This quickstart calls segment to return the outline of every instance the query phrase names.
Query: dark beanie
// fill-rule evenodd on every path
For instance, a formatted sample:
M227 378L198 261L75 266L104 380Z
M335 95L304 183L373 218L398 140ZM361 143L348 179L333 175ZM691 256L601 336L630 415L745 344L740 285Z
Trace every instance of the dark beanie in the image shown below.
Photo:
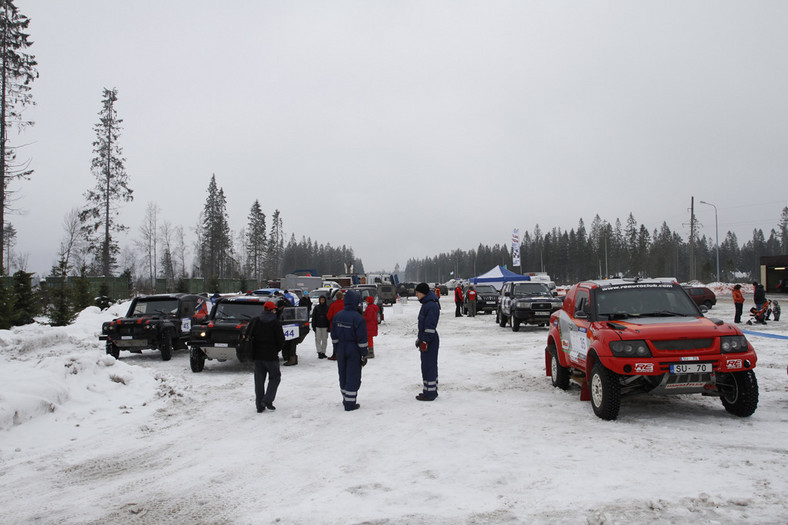
M430 289L427 283L421 282L423 283L420 283L416 286L415 291L426 295L427 294L429 293Z

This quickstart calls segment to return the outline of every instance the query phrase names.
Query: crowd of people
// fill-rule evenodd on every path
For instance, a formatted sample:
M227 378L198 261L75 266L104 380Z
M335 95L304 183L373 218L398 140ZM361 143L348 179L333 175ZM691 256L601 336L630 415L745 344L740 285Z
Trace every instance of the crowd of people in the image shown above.
M281 313L287 305L306 307L310 315L318 359L336 360L344 411L352 411L361 407L357 401L361 380L362 369L370 358L374 358L374 338L378 333L378 319L379 309L371 296L366 298L367 306L359 313L360 296L358 291L350 289L345 293L337 292L334 301L328 306L325 296L321 296L313 309L308 293L304 293L302 298L288 297L286 292L281 296L265 303L262 313L250 321L245 336L251 346L254 363L255 405L258 413L276 410L273 404L281 379L280 364L278 354L282 353L285 366L297 365L296 346L300 338L287 339L284 335L281 323ZM421 304L418 320L418 332L416 347L420 352L423 389L415 398L420 401L432 401L438 397L438 361L439 339L437 329L440 313L439 299L426 283L420 283L416 288L416 295ZM330 335L332 354L327 356L328 339Z

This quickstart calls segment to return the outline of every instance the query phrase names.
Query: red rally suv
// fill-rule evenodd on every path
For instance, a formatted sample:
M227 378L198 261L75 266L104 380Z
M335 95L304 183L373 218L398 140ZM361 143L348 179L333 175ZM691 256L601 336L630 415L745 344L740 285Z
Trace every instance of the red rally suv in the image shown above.
M618 416L621 396L629 393L680 394L697 393L720 397L725 410L737 416L745 417L754 414L758 401L758 384L753 370L757 360L756 352L738 327L722 321L704 317L698 307L674 279L615 280L579 282L568 291L562 309L551 314L549 336L545 351L546 375L551 377L553 386L567 390L571 379L581 384L581 400L590 400L595 414L602 419L613 420Z

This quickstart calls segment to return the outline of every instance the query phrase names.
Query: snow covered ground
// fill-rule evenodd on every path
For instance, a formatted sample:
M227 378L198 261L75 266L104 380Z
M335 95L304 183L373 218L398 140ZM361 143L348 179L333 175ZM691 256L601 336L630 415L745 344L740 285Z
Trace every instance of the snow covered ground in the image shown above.
M97 337L102 322L124 313L126 305L117 305L104 312L89 308L69 327L28 326L0 332L0 523L286 523L290 524L411 523L419 524L490 523L785 523L788 512L788 340L748 335L758 351L759 408L752 417L741 419L726 413L717 397L625 397L618 421L606 422L595 417L589 403L580 401L576 384L567 392L553 388L544 373L545 328L524 328L518 333L496 326L493 315L455 319L450 297L442 300L439 400L429 404L414 400L421 383L415 339L417 301L386 308L386 320L376 341L376 356L364 370L357 412L343 412L334 362L317 359L311 334L299 348L300 365L284 368L275 412L255 413L251 368L236 362L207 362L204 373L191 373L186 352L176 352L171 362L161 362L158 352L122 353L119 362L106 355ZM788 318L762 327L741 327L756 332L788 336ZM727 294L708 315L733 320L733 306Z

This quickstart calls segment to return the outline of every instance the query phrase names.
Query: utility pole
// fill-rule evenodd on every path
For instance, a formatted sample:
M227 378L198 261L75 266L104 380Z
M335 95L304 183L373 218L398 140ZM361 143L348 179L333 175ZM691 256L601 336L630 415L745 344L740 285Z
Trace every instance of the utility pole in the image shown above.
M696 281L695 260L695 228L694 201L694 195L691 199L691 206L690 210L691 214L690 223L690 281Z

